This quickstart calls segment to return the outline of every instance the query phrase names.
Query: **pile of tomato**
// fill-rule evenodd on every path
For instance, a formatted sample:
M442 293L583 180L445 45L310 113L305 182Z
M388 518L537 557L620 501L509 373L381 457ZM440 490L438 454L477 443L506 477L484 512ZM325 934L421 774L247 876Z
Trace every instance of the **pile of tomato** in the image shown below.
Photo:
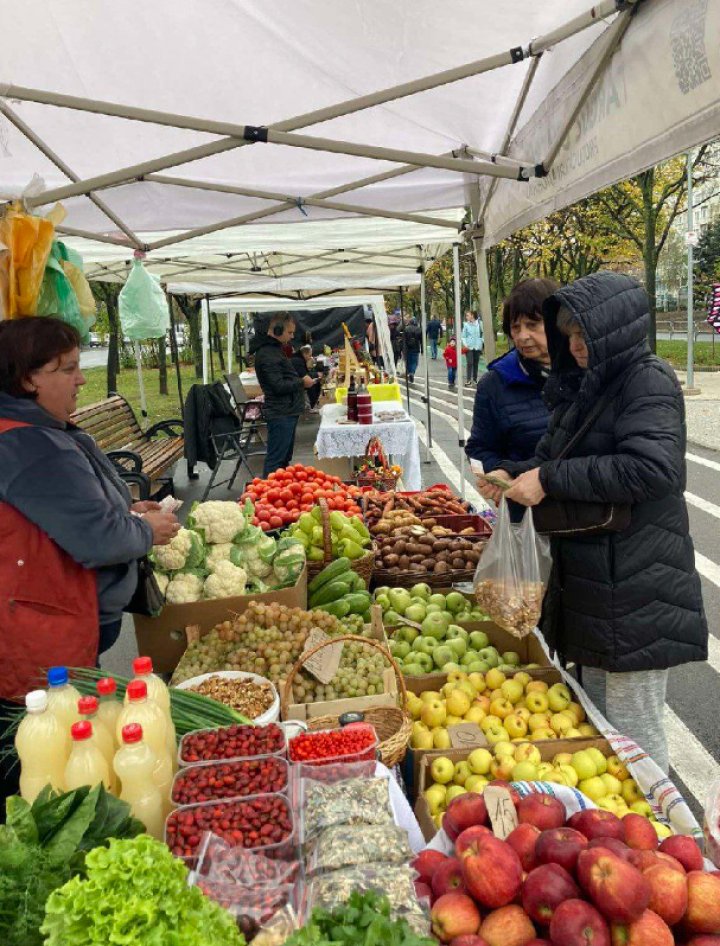
M303 512L310 511L321 498L325 499L330 510L335 510L351 515L361 515L361 510L356 500L363 493L357 486L344 484L339 477L329 475L310 466L297 464L272 472L267 479L254 478L248 485L240 501L250 499L255 506L255 517L252 522L265 531L281 528L296 521Z

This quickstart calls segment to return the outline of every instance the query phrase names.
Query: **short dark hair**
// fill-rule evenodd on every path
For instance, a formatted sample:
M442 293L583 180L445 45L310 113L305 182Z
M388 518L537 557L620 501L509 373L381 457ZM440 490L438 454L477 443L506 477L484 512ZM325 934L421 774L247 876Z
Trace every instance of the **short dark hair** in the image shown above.
M37 395L25 389L23 383L30 375L48 363L80 346L81 340L79 334L75 328L59 319L48 316L33 316L0 322L0 391L18 398L35 399Z
M525 316L533 321L543 321L542 308L545 300L561 287L554 280L547 278L530 278L517 283L504 302L502 323L503 331L506 337L510 337L512 324L521 316Z

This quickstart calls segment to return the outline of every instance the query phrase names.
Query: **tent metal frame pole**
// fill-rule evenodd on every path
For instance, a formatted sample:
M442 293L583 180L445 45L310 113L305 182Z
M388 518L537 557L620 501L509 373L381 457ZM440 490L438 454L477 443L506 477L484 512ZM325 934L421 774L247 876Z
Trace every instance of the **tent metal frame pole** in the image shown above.
M485 345L485 356L487 365L496 358L496 342L494 330L492 304L490 290L487 251L482 245L480 240L474 238L472 242L475 258L479 300L483 325L483 330Z
M53 164L67 177L73 182L77 182L81 179L6 103L0 100L0 111L17 129L25 137ZM125 234L135 248L141 249L143 245L136 235L97 195L91 193L87 196L103 214Z
M59 233L80 238L123 247L133 251L136 247L129 240L104 234L96 234L86 230L62 225L55 226L55 231Z
M176 326L174 311L175 303L171 293L169 293L166 286L164 286L165 291L168 298L168 307L171 337L170 342L172 356L175 363L180 414L184 423L184 403L179 351L177 343Z
M206 294L201 301L201 331L203 384L206 385L209 383L208 365L208 350L209 332L210 328L209 323L209 298Z
M542 163L546 174L550 171L578 116L621 42L629 26L637 7L631 6L619 15L604 35L606 39L606 45L597 63L587 78L584 86L572 111Z
M429 370L429 357L427 337L427 310L426 287L426 267L423 248L421 246L421 254L422 258L421 265L420 301L421 309L421 330L424 343L424 360L425 392L423 398L426 408L426 425L427 435L426 462L431 462L430 450L433 446L432 437L432 421L430 399Z
M457 388L458 424L458 444L460 451L459 469L460 473L460 489L463 500L466 492L465 475L465 436L464 413L464 388L465 382L462 349L462 329L460 283L459 246L456 242L452 247L453 257L454 313L456 346L458 354Z
M233 352L234 331L235 323L235 313L228 311L227 316L227 370L228 374L232 374Z

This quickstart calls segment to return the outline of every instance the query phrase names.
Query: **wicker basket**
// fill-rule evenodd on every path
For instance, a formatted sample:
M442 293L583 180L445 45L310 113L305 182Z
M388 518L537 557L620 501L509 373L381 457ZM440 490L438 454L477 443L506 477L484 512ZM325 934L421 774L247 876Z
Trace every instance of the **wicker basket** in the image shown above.
M398 694L398 706L390 707L376 707L361 711L365 720L375 728L379 742L378 748L382 762L389 767L399 763L405 756L411 735L412 721L405 709L407 702L407 690L403 676L396 662L385 646L373 639L355 635L335 636L319 644L301 657L294 665L285 682L281 695L281 718L286 718L292 695L293 680L302 667L302 661L325 647L339 642L354 641L369 645L380 651L390 664L396 677ZM308 728L312 731L340 728L339 716L320 716L307 721Z
M456 583L473 581L476 569L468 570L452 570L442 574L414 571L409 571L394 573L382 568L376 568L373 572L373 588L384 587L384 586L410 588L419 583L426 583L432 588L447 588Z
M323 531L323 561L307 561L307 576L309 582L315 577L328 565L334 560L331 544L331 531L329 517L329 511L326 499L320 499L318 504L321 510L322 518L321 524ZM366 583L369 588L373 572L375 559L375 549L372 547L362 556L352 561L350 566Z

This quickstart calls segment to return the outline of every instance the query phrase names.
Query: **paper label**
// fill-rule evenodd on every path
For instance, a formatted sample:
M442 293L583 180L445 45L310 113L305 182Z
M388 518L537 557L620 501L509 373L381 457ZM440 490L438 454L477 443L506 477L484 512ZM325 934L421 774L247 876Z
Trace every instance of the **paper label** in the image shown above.
M201 629L200 625L190 625L185 627L186 638L188 646L196 642L200 639L201 635L200 633Z
M343 650L343 642L339 641L338 643L325 647L307 659L301 659L303 668L313 675L320 683L327 684L333 679L338 670ZM306 640L303 655L322 643L332 639L319 629L315 628L309 634Z
M518 825L517 813L509 791L501 786L486 786L483 792L483 797L486 803L489 817L494 835L504 841L508 836Z
M462 749L468 748L473 749L478 747L483 748L487 746L487 741L483 732L477 724L473 723L462 723L448 727L448 733L451 743L451 748Z

